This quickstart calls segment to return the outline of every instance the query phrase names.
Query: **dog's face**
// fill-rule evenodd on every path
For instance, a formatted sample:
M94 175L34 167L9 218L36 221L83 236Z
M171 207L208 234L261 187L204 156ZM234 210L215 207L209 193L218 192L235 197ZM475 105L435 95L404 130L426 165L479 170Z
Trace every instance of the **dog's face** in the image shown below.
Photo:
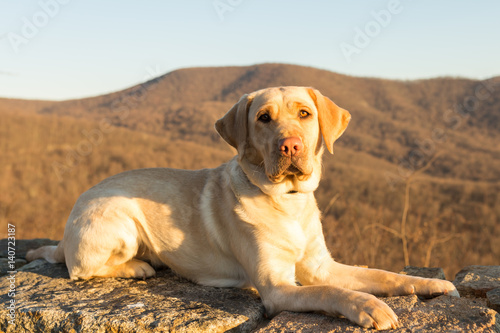
M298 88L271 88L256 93L253 99L248 112L248 132L246 146L244 153L248 162L257 165L263 164L266 176L272 183L280 183L287 177L296 177L300 180L306 180L313 174L313 166L316 156L320 155L322 145L318 119L318 113L313 101L306 90Z
M217 121L216 128L219 133L227 142L238 150L240 163L252 182L259 186L269 182L275 185L290 183L286 190L314 190L317 186L321 169L322 141L323 137L329 151L333 154L333 142L343 133L350 119L350 115L347 111L340 108L318 91L310 88L298 87L280 87L260 90L243 96L224 117ZM310 186L298 186L301 182ZM265 183L262 176L267 178Z

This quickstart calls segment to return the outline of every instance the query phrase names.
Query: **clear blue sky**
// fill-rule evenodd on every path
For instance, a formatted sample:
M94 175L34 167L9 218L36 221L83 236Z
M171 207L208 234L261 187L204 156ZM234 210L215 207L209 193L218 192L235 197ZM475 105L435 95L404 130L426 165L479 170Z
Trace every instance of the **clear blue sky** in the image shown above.
M248 65L267 62L280 62L311 66L351 75L403 79L426 78L440 76L457 76L482 79L500 75L500 0L463 1L459 0L383 0L332 1L236 0L134 0L108 1L86 0L0 0L0 97L51 99L59 100L97 95L122 89L179 68L198 66Z

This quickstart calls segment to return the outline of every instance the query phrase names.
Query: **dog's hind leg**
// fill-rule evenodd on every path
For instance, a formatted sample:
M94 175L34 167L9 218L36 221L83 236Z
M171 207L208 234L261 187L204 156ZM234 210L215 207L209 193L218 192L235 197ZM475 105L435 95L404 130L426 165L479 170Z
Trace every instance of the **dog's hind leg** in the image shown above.
M94 237L88 234L83 235L78 241L74 243L77 246L68 246L71 250L66 252L66 262L71 279L85 279L93 277L108 277L139 278L144 279L155 275L155 270L147 263L141 260L135 259L139 246L137 235L127 233L126 231L115 229L112 234L108 234L104 237Z
M85 234L79 241L78 245L73 247L74 251L70 254L66 254L66 261L71 279L85 279L93 277L108 277L139 278L144 279L155 275L155 270L147 263L141 260L135 259L139 248L139 243L137 235L128 233L123 230L113 230L113 234L107 234L106 237L93 237Z
M154 269L147 263L141 260L136 259L132 259L121 264L108 266L110 265L104 266L92 276L97 277L110 277L133 278L140 278L145 279L154 276L156 273Z
M146 262L135 258L138 253L140 247L144 245L138 226L138 219L144 218L134 208L134 203L129 201L123 202L122 198L111 203L107 202L96 207L88 207L74 216L70 215L65 231L64 240L64 250L65 260L71 279L86 279L95 277L147 278L155 275L155 270Z
M64 251L62 241L57 245L43 246L37 249L33 250L33 249L28 251L26 256L26 260L30 262L37 259L44 259L51 263L65 263Z

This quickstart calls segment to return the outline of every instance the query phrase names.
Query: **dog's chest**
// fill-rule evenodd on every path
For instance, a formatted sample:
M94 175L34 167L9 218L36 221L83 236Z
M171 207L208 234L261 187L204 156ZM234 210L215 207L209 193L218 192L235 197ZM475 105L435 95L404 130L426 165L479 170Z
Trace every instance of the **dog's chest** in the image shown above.
M287 197L271 200L267 197L246 199L240 201L241 205L238 210L239 217L245 222L253 227L259 243L267 243L275 249L275 256L279 253L283 255L289 256L288 260L298 261L302 258L306 245L305 221L309 218L308 205L305 204L306 200L299 197L301 194L296 197L288 198Z
M297 262L301 260L304 255L305 250L306 246L306 237L303 229L299 221L295 220L289 220L281 225L280 230L276 233L271 241L283 251L290 255L290 261Z

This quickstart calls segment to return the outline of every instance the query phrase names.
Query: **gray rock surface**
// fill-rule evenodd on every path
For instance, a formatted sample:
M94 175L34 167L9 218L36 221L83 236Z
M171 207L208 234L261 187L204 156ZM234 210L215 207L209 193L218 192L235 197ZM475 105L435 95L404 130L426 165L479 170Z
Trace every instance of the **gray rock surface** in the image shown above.
M15 241L15 246L16 258L21 259L25 259L26 254L28 250L38 248L42 246L49 245L58 245L59 241L47 239L18 240ZM8 248L8 239L0 239L0 258L7 258Z
M496 332L500 332L500 315L495 311L484 306L484 300L480 302L464 298L456 298L449 296L443 296L424 302L414 295L410 296L382 298L395 312L399 318L399 328L390 332ZM354 325L346 319L329 317L318 314L283 312L277 316L264 328L257 331L258 333L275 332L329 332L334 333L339 332L369 332L375 330L362 328Z
M496 288L487 292L486 297L487 295L487 303L490 308L498 312L500 312L500 288Z
M58 331L95 332L159 332L164 331L187 332L224 331L247 332L256 327L263 316L264 309L257 294L248 290L215 288L199 286L175 275L168 269L159 271L157 277L144 280L98 278L85 281L74 281L70 280L65 266L61 264L53 265L41 260L37 260L15 274L15 294L16 308L14 325L9 325L8 308L0 307L0 330L8 332L49 332ZM10 300L8 293L10 286L9 280L4 277L0 282L0 302L7 305Z
M8 271L16 270L22 267L28 263L25 259L27 251L31 249L35 249L42 246L47 245L56 245L60 242L48 239L17 240L14 243L10 242L6 239L0 239L0 276L6 276ZM8 259L9 247L14 249L14 255L12 256L14 260ZM14 265L14 269L12 269L12 265Z
M250 290L205 287L194 284L176 275L170 269L160 270L155 278L143 280L97 278L85 281L70 281L65 265L52 265L40 259L25 265L23 260L28 249L57 242L48 240L16 241L16 257L19 267L16 273L0 277L0 332L157 332L169 331L176 332L271 332L360 332L371 331L360 327L343 318L332 317L320 314L283 312L269 320L265 320L264 309L258 295ZM443 296L429 300L422 300L414 296L383 298L400 318L400 327L393 332L500 332L500 317L494 309L498 311L499 289L492 290L500 277L499 266L471 266L458 273L455 282L463 288L473 288L471 293L461 291L466 297L458 298ZM404 273L423 277L444 278L441 269L406 267ZM9 324L10 310L8 306L14 298L15 302L13 313L15 317L13 324ZM0 261L6 254L2 247ZM11 297L8 293L14 293L16 297Z
M453 282L461 295L469 297L478 297L485 298L487 292L500 287L500 266L483 266L474 265L466 267L459 272L457 274Z
M8 275L8 271L15 270L16 270L22 267L27 264L27 261L23 259L16 259L12 261L6 258L0 258L0 276ZM12 269L12 265L14 265L13 267Z
M444 272L442 268L417 267L415 266L407 266L399 273L402 274L409 275L427 278L432 278L446 280L446 278Z

